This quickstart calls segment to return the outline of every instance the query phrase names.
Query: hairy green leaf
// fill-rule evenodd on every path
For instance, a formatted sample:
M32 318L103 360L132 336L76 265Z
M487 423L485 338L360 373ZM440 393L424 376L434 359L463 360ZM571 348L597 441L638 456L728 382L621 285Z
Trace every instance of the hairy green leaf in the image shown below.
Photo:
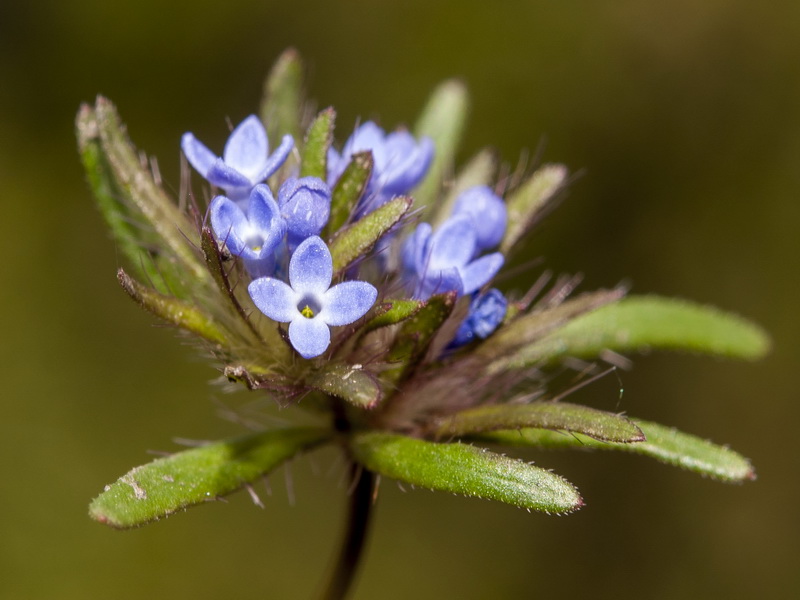
M486 450L459 443L435 443L393 434L377 433L363 433L354 435L350 444L354 458L366 468L381 475L414 485L430 489L495 500L528 509L558 514L570 512L581 507L583 502L576 490L569 482L550 472L521 461L496 454Z
M390 384L397 384L405 377L411 374L416 367L423 359L433 338L452 312L456 301L456 292L450 292L432 296L414 315L404 321L395 339L387 359L388 363L397 365L384 371L381 377Z
M122 529L140 526L170 515L179 510L226 495L266 474L297 453L327 441L332 435L328 429L294 428L251 434L186 450L133 469L108 487L90 505L89 513L93 519L113 527Z
M123 269L119 269L117 275L120 283L124 289L140 306L169 323L195 334L210 342L226 347L231 345L225 333L213 320L194 305L173 297L166 296L137 282L125 273Z
M333 140L333 132L336 114L334 108L327 108L320 113L311 124L306 134L305 142L302 153L300 177L312 176L325 180L327 176L327 154Z
M626 293L622 288L608 290L601 290L584 294L565 301L554 307L539 309L518 317L506 324L475 350L479 355L490 359L506 357L495 370L499 370L508 366L506 363L514 363L520 351L519 349L537 342L554 330L565 325L580 315L595 310L599 307L619 300Z
M460 82L453 79L442 83L435 89L417 122L414 132L417 137L427 136L433 140L435 149L433 162L424 180L413 193L417 207L425 207L427 211L432 209L446 174L452 171L455 154L461 139L465 124L468 106L467 88Z
M332 364L328 363L319 370L311 374L307 381L308 385L318 390L345 400L361 408L372 408L381 400L382 390L375 376L363 369L361 365L341 364Z
M631 352L657 349L695 352L733 358L752 360L760 358L769 350L770 340L761 328L737 316L709 307L681 300L649 296L633 296L576 318L538 342L526 347L496 366L500 368L511 368L547 361L566 355L582 358L596 358L602 351Z
M330 216L323 234L326 239L337 233L348 220L365 191L370 179L373 169L373 158L371 152L361 152L353 155L344 171L335 184L332 193Z
M507 254L541 217L547 209L548 205L564 188L568 172L564 165L548 164L537 169L525 183L507 198L508 224L505 235L500 247L502 253Z
M379 328L397 324L415 315L426 303L421 300L395 299L384 302L388 305L385 310L373 318L365 325L363 330L365 333Z
M647 437L645 441L631 444L602 442L580 434L568 434L538 429L527 429L487 432L474 437L481 441L516 446L529 446L545 448L578 448L608 450L619 450L651 457L668 464L727 482L736 482L755 479L755 473L749 461L731 449L711 443L696 436L680 432L675 429L654 423L637 419L631 419Z
M368 214L340 232L332 241L329 246L333 261L334 273L340 273L356 260L367 254L375 245L379 239L395 226L411 207L412 199L405 197L396 197Z
M581 433L595 439L623 443L640 442L645 439L642 430L625 417L579 405L559 402L535 402L527 404L506 404L481 406L463 411L448 417L439 422L434 430L437 438L460 437L471 434L503 429L540 428Z

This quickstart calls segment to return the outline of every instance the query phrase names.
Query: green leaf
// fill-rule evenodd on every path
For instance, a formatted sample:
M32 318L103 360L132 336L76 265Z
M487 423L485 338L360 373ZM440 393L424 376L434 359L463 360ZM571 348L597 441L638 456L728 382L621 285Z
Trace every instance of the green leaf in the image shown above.
M210 277L196 251L199 241L197 229L158 184L149 170L143 165L135 148L128 139L113 103L102 97L98 97L94 111L87 107L82 108L78 118L78 136L84 159L89 161L89 176L94 188L100 191L98 201L105 216L128 256L135 260L137 256L135 249L136 244L149 244L148 250L158 253L158 276L153 279L163 292L169 287L175 293L188 298L191 294L183 289L202 287L210 283ZM145 264L142 269L148 275L152 274L153 266ZM151 233L139 234L137 230L151 228ZM126 226L121 223L126 220L139 226Z
M488 359L504 357L509 357L496 362L498 366L492 366L493 371L504 369L511 364L515 365L522 348L537 342L554 330L570 322L580 315L595 310L604 305L618 301L626 293L622 288L608 290L601 290L584 294L565 301L553 307L538 309L516 318L505 325L476 349L477 354Z
M417 137L427 136L434 142L435 150L433 162L423 182L416 189L413 195L417 206L432 210L446 174L452 170L456 151L461 139L465 124L468 106L468 95L465 87L460 81L450 80L442 83L434 91L417 122L414 132ZM428 215L425 213L423 220L427 220Z
M344 171L336 183L332 191L330 217L323 234L325 238L329 239L341 229L352 215L355 207L365 191L371 176L373 168L373 158L371 152L363 152L354 154Z
M412 316L404 321L388 355L387 362L397 365L386 370L382 374L382 378L390 384L397 384L404 378L411 374L418 364L424 359L430 344L436 334L452 312L456 301L456 292L449 292L444 294L434 295Z
M583 315L573 320L537 343L525 348L505 362L505 367L518 367L567 355L582 358L595 358L604 350L619 352L633 352L654 349L687 351L740 359L753 360L762 357L769 350L770 342L766 333L759 327L737 316L709 307L681 300L648 296L633 296Z
M548 471L517 460L467 445L456 443L445 444L429 442L398 435L379 433L364 433L353 436L351 446L354 458L366 468L381 475L429 489L495 500L527 509L559 514L570 512L581 507L583 502L576 490L568 481Z
M339 233L332 241L329 246L333 261L334 273L340 273L356 260L364 256L372 249L379 239L395 226L411 207L412 199L405 197L396 197L360 219Z
M295 140L300 140L302 133L302 118L305 100L303 90L304 69L299 53L291 48L284 51L274 65L264 83L263 96L259 113L267 131L269 140L273 143L277 143L286 134L292 135Z
M564 188L568 172L565 166L557 164L547 164L537 169L525 183L507 198L508 224L505 235L500 247L502 253L507 254L525 235L536 222L543 216L549 204Z
M169 323L195 334L213 343L226 347L231 345L225 334L210 317L201 311L194 305L173 297L166 296L137 282L125 273L123 269L119 269L117 275L120 283L124 289L140 306Z
M630 444L610 443L598 441L579 434L567 434L538 429L528 429L488 432L475 437L481 441L514 446L529 446L545 448L578 448L608 450L619 450L651 457L668 464L727 482L736 482L755 479L755 473L749 461L737 453L730 449L662 425L637 419L631 419L646 435L646 441Z
M327 154L333 140L333 131L336 113L333 108L328 108L319 113L308 129L302 153L300 177L312 176L325 180L327 176Z
M448 192L443 201L438 203L431 207L429 212L431 224L435 229L451 216L452 210L459 195L470 188L481 185L489 185L492 180L497 167L495 155L492 151L484 149L475 156L459 173L452 187Z
M386 310L370 320L364 327L364 333L383 327L397 324L413 316L425 305L425 301L419 300L394 299L384 302L387 306Z
M486 405L466 410L443 419L436 425L435 434L437 438L460 437L471 434L502 429L515 429L530 427L581 433L595 439L623 443L640 442L645 439L642 430L625 417L583 406L559 402L535 402L528 404L516 404Z
M122 529L140 526L170 515L179 510L226 495L266 474L294 455L330 439L331 431L323 429L293 428L268 431L231 439L180 452L134 469L106 488L90 505L89 514L93 519L113 527Z
M343 364L327 364L320 370L311 374L307 380L307 384L315 389L342 399L361 408L370 409L377 405L382 397L382 390L375 376L363 369L361 365Z

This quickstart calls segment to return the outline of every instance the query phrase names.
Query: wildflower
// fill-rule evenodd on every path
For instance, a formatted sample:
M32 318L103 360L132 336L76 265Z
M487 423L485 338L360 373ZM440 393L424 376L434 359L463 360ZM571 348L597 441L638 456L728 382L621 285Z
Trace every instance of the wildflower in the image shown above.
M337 181L355 153L366 151L371 151L373 158L373 172L365 195L356 211L356 217L362 216L381 206L393 196L406 194L418 185L428 170L433 159L434 147L432 140L426 136L417 141L408 131L400 130L387 134L374 122L368 121L358 127L344 145L341 155L331 148L328 155L328 182L331 186Z
M450 345L452 349L479 339L485 339L491 335L503 321L507 310L507 300L499 290L492 288L484 293L475 295L470 304L468 315L461 324L455 336Z
M279 209L268 186L263 183L253 187L246 213L237 203L224 196L218 196L213 199L209 208L211 224L217 239L224 242L231 254L241 257L249 273L254 276L269 275L274 264L274 253L286 231L286 223L280 215Z
M478 250L476 229L471 219L463 214L449 218L435 233L429 224L422 222L406 241L403 247L402 257L406 278L413 290L414 297L425 300L434 294L449 291L456 291L459 296L471 294L490 281L503 265L504 257L498 252L474 259Z
M270 277L259 278L250 283L248 290L253 301L263 314L276 321L289 323L289 341L303 358L311 358L321 355L330 344L330 327L349 324L362 317L374 303L377 297L377 289L367 282L349 281L330 287L333 271L331 254L324 242L318 236L312 236L302 242L292 256L289 265L289 284Z
M181 142L182 149L191 165L207 180L212 184L223 189L229 198L238 201L246 200L254 186L262 182L276 171L285 161L294 145L293 138L289 135L284 136L278 149L270 156L266 130L257 116L251 115L241 122L230 135L225 145L222 158L216 156L190 132L183 135Z
M479 250L485 250L496 246L501 242L504 235L507 223L507 212L505 204L489 187L483 185L471 187L459 195L453 208L453 215L466 215L471 218L476 236L476 245Z
M286 221L289 239L290 243L298 244L310 236L319 234L327 223L330 213L331 192L327 184L319 178L313 177L307 177L299 178L291 177L284 182L278 193L278 203L280 207L282 216Z

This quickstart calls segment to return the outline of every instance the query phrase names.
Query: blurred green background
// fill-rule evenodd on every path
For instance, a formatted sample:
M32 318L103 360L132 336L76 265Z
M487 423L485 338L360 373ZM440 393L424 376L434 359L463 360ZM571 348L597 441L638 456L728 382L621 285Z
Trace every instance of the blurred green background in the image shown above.
M637 358L635 369L581 390L574 400L673 425L733 447L754 461L760 479L742 486L723 485L637 457L602 454L528 453L525 457L557 470L579 486L588 505L575 515L558 519L481 501L400 489L384 480L368 552L354 598L677 598L800 598L800 488L795 443L798 417L800 217L800 5L789 1L755 4L746 0L442 2L212 2L4 1L0 4L0 181L2 185L2 357L0 598L307 598L315 589L339 534L346 484L334 453L317 453L293 462L288 480L278 471L262 511L243 493L140 530L118 533L88 520L85 507L103 486L157 452L176 449L173 438L214 439L242 429L219 415L225 408L260 420L291 419L294 411L266 411L247 394L227 395L207 383L217 374L170 330L158 327L118 290L114 270L122 264L90 199L75 150L72 121L80 103L101 93L115 100L137 146L157 156L167 187L179 185L179 137L189 129L218 150L226 137L225 118L235 123L256 109L263 75L284 47L297 46L310 65L309 90L321 106L337 106L341 140L358 118L378 117L386 127L412 122L432 87L443 78L462 77L472 92L471 122L461 159L491 144L509 164L544 143L543 158L584 172L566 201L530 239L530 257L541 256L550 270L586 273L583 290L630 280L634 291L686 297L738 312L762 324L774 335L774 353L756 365L669 354Z

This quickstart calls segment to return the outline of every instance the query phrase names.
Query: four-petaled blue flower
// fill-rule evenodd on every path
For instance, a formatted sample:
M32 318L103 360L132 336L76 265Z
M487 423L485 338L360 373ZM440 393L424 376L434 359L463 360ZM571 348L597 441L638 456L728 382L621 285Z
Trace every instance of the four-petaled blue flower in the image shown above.
M499 290L492 288L483 294L475 294L470 304L468 315L460 325L453 340L450 344L450 348L455 348L479 339L485 339L495 331L505 317L507 309L507 300Z
M222 158L218 157L190 133L184 133L181 142L181 147L191 165L210 183L225 190L228 197L237 201L244 201L249 197L251 189L274 173L284 162L293 148L294 142L291 135L285 135L278 149L270 156L266 130L257 116L251 115L236 127L229 137L225 145Z
M457 198L452 211L452 216L465 215L471 217L476 237L476 245L479 250L485 250L496 246L501 242L504 235L507 223L507 211L504 201L499 197L486 185L472 187L461 193Z
M304 359L321 355L330 345L330 327L350 324L363 316L373 305L377 297L377 289L367 282L349 281L330 287L333 271L331 254L324 242L318 236L311 236L301 243L291 257L289 267L289 285L275 278L265 277L252 281L248 287L249 294L260 311L273 320L290 323L288 331L291 344Z
M471 218L465 215L449 217L435 233L429 223L421 223L403 245L402 258L406 278L415 298L424 300L437 293L456 291L459 296L471 294L490 281L503 265L504 259L502 253L494 253L475 259L478 250L476 229Z
M301 178L289 177L281 187L278 193L278 201L282 217L286 220L289 241L291 245L296 245L312 235L318 235L327 223L330 214L331 192L327 184L319 178L313 177L305 177Z
M372 174L369 184L362 200L356 208L356 219L376 209L394 196L407 194L421 181L431 164L434 152L434 145L430 138L424 137L417 141L408 131L400 130L387 134L373 122L369 121L358 127L344 145L341 154L332 148L328 152L328 182L332 187L339 178L355 153L367 151L371 151L374 161Z
M263 183L253 187L246 213L238 204L223 196L218 196L213 199L209 208L211 224L217 239L225 243L231 254L241 257L249 273L254 276L271 275L274 264L274 254L286 231L286 223L280 215L278 206L268 186Z

